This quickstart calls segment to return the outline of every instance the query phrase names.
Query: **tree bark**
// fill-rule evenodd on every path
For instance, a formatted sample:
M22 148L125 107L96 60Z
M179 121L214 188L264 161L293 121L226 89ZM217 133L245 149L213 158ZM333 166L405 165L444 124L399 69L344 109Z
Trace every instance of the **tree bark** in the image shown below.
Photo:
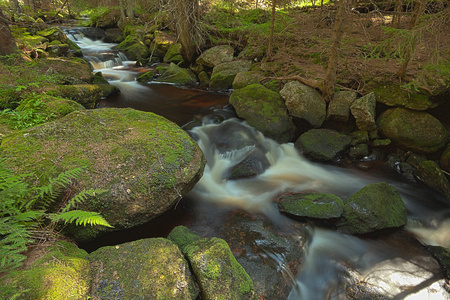
M276 0L272 0L271 22L270 27L270 32L268 45L267 54L267 59L270 60L272 59L273 51L273 41L275 17L276 7Z
M402 0L396 0L395 5L393 17L392 22L393 27L398 29L399 28L400 28L401 15L402 9Z
M133 6L132 0L126 0L127 4L127 10L126 8L127 16L127 17L131 19L134 18L135 14Z
M123 1L125 0L120 0L120 7L121 17L124 22L125 18L126 20L125 9Z
M322 92L325 101L329 102L334 93L338 63L338 54L340 47L341 40L344 32L344 28L346 9L351 0L340 0L338 3L338 9L336 15L336 19L333 27L332 38L332 45L329 54L329 59L323 88Z
M199 17L199 5L198 0L171 0L169 5L174 11L174 18L176 21L177 36L182 46L182 54L188 61L192 62L197 54L202 43L201 39L202 39L200 30L198 26Z
M19 13L21 13L21 10L20 5L18 0L10 0L12 8L13 8L14 12Z
M17 53L18 49L14 38L11 33L7 20L4 15L2 10L0 8L0 56L11 55L9 54Z

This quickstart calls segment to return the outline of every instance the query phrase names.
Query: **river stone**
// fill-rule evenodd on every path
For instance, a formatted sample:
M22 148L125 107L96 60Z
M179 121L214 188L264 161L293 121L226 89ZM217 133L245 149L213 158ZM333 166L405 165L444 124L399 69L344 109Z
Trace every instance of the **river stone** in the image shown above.
M327 119L335 121L344 122L348 122L350 114L350 107L356 98L358 93L351 91L337 91L333 96L328 106L327 115Z
M103 247L91 253L91 273L94 279L92 286L92 295L101 299L146 299L150 298L155 299L196 299L198 291L194 284L188 264L177 246L167 239L161 238L152 238L139 240L119 245Z
M56 41L58 41L64 44L66 43L68 39L64 32L59 28L57 27L50 27L46 29L41 31L38 31L36 34L43 37L47 39L51 42Z
M197 64L212 68L216 67L216 66L225 62L229 62L233 60L234 50L233 46L227 45L220 45L211 48L202 53L196 60Z
M227 243L222 239L213 237L199 239L194 241L185 247L185 254L190 264L195 275L200 288L200 293L204 299L253 299L254 290L252 280L241 265L237 262Z
M432 153L444 147L448 140L448 133L446 129L440 121L431 115L425 112L414 111L402 108L396 108L385 111L378 119L377 123L380 131L383 135L391 140L398 147L424 153Z
M70 48L68 44L53 44L47 46L46 51L49 55L51 57L66 57L70 55Z
M164 57L171 46L176 43L176 39L172 36L171 36L164 32L160 31L155 31L154 36L154 38L149 47L150 52L152 56L160 58L163 61Z
M124 41L117 45L117 49L123 52L129 60L138 60L142 58L146 58L150 56L150 52L148 47L141 41L140 37L133 35L128 35L125 39Z
M376 129L377 127L375 122L376 112L375 110L377 101L375 93L372 92L362 97L357 99L351 104L350 109L352 114L355 118L357 126L359 130L368 130L370 131Z
M224 62L214 67L210 80L209 85L209 89L214 90L226 90L232 88L232 84L234 80L236 75L240 72L249 70L251 66L251 61L245 60L240 61Z
M331 129L311 129L300 136L295 143L295 147L301 151L306 156L321 161L332 161L336 159L338 155L347 149L352 141L352 137Z
M48 121L52 121L56 119L60 118L72 112L85 109L82 105L72 100L56 97L45 95L40 95L38 99L41 101L41 105L36 109L35 104L36 99L32 98L28 98L23 101L16 109L16 111L26 111L31 109L35 114L44 120Z
M440 158L440 160L439 162L442 169L447 172L450 173L450 145L448 145L443 152Z
M264 135L281 143L289 142L297 137L298 131L295 125L287 113L287 109L281 96L276 92L270 90L259 84L253 84L243 88L232 92L229 100L235 109L238 116L244 119L252 126L263 133Z
M255 148L246 154L246 156L241 161L226 172L225 178L229 180L235 180L254 177L264 173L265 170L270 167L270 163L266 156L264 152L259 149Z
M408 108L414 110L422 111L436 106L436 104L431 101L429 96L425 94L414 92L416 93L412 93L402 88L398 83L393 82L389 82L375 88L374 91L377 96L377 101L384 104L389 106L402 107Z
M361 234L373 232L384 229L404 226L407 221L407 213L405 205L397 190L392 186L383 182L367 185L351 196L344 204L344 211L337 224L340 230L346 233L355 234Z
M279 199L278 204L279 210L290 215L313 218L324 219L337 218L341 216L343 212L343 203L342 199L332 194L318 193L307 193L303 194L296 194L283 196Z
M367 157L369 154L369 148L367 144L360 144L350 147L348 154L350 158L358 158Z
M129 109L106 108L102 109L76 111L58 120L25 130L17 134L3 138L0 149L3 154L5 166L21 174L33 172L36 174L33 184L42 185L62 172L84 166L84 170L72 187L74 192L92 188L103 189L107 192L78 205L78 209L100 212L114 228L109 230L118 230L132 227L145 223L167 211L180 200L181 196L190 191L201 177L205 164L204 156L197 144L189 135L175 124L156 114ZM79 241L89 240L108 229L100 227L73 227L67 226L67 234Z
M151 70L144 73L145 74L139 75L136 79L136 81L140 82L145 83L152 81L156 74L155 73L153 70Z
M450 249L440 246L434 246L431 245L427 246L428 251L437 259L444 270L447 279L450 279Z
M170 65L168 69L163 73L164 74L155 80L155 81L160 82L164 82L183 85L192 85L196 83L197 82L197 78L195 74L189 69L182 68L173 63L170 63Z
M242 71L237 74L232 84L233 89L240 89L252 84L259 84L261 79L264 77L260 72L256 71Z
M173 63L178 64L184 62L184 60L181 54L181 48L182 48L181 44L177 43L170 45L163 59L163 62L168 63Z
M28 257L33 259L26 260L23 268L11 273L0 280L0 284L4 286L11 285L15 290L10 292L22 292L18 299L88 299L91 282L89 271L89 256L87 252L68 242L60 241L53 244L47 243L34 245L28 253ZM13 295L3 294L1 299L14 299Z
M326 103L318 92L314 89L297 81L289 81L280 92L280 94L286 101L286 106L291 116L303 119L316 128L320 127L326 118Z
M414 165L416 169L414 172L414 175L431 188L437 191L443 195L450 200L450 184L446 176L439 167L438 164L433 161L429 160L421 161L418 165Z
M101 99L102 91L100 87L96 85L90 84L79 84L75 85L59 85L54 88L47 91L47 94L52 96L65 98L73 100L81 104L86 108L90 109L95 107L97 102Z

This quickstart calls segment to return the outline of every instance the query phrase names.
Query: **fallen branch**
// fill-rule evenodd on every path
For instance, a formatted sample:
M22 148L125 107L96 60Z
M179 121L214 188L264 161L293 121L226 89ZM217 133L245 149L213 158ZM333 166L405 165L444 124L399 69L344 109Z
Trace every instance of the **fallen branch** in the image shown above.
M274 80L287 80L285 81L291 80L295 80L300 82L311 87L316 89L320 89L319 86L319 82L315 80L308 79L298 76L292 76L290 77L266 77L260 80L260 84L261 83L265 80L269 79Z

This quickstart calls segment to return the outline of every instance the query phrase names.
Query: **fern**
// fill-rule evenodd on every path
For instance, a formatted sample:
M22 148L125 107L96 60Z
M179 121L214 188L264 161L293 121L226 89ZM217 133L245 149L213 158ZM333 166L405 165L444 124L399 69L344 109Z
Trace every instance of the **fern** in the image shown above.
M49 214L49 218L53 221L62 221L66 224L70 223L74 223L77 225L84 225L82 226L91 225L100 225L108 227L112 227L101 215L95 212L90 212L79 210L72 210L70 211L64 212L56 214Z
M80 192L76 195L70 200L69 201L61 211L63 213L68 211L73 208L75 208L77 204L84 202L84 201L91 196L94 196L102 194L106 192L106 190L96 189L91 189L87 190L84 190Z

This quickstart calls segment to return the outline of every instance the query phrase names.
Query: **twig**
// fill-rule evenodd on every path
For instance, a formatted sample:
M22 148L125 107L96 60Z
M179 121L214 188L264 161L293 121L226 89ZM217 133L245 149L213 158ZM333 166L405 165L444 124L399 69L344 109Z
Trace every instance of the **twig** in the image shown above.
M319 82L315 80L308 79L298 76L292 76L288 77L266 77L261 79L260 82L262 82L267 79L284 80L295 80L300 82L313 88L318 89L319 89Z

